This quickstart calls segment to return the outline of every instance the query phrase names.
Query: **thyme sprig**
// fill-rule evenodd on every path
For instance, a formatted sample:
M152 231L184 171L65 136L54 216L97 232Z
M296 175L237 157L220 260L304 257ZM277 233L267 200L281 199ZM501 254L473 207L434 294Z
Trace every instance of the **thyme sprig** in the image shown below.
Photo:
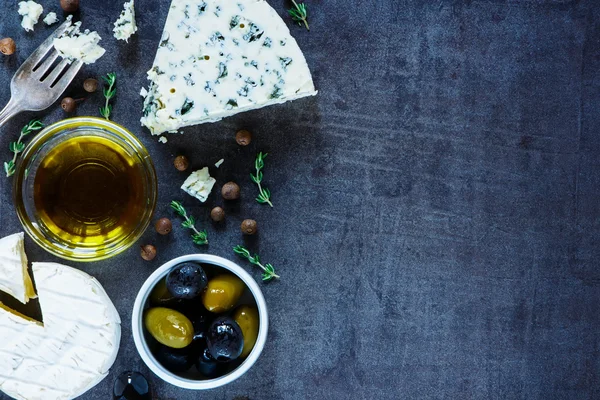
M100 107L99 112L105 119L109 120L112 110L112 106L109 101L115 96L117 91L116 84L116 73L109 73L102 78L106 82L108 86L103 89L105 99L105 103L104 107Z
M262 152L259 152L255 161L255 165L256 173L251 175L251 179L258 185L259 193L258 197L256 199L257 202L263 204L268 204L273 207L271 200L271 196L270 191L262 186L263 174L262 170L264 167L264 159L267 157L268 153L263 154Z
M278 279L281 277L275 273L274 267L270 264L262 264L258 254L255 254L253 257L247 249L240 245L233 247L233 251L240 256L247 259L251 263L259 267L263 270L262 279L264 281L269 281L275 278Z
M195 226L195 220L193 216L188 216L187 212L181 203L173 200L170 204L172 209L182 218L185 220L182 222L182 226L193 231L192 237L193 241L196 245L207 245L208 243L207 230L198 231Z
M22 129L19 136L18 141L9 143L9 149L13 153L13 158L9 161L4 163L4 169L7 177L12 176L15 172L16 164L16 160L19 154L24 150L25 146L23 140L25 137L33 132L41 130L44 126L40 120L35 119L28 122Z
M309 32L310 30L309 25L307 19L307 9L305 3L301 3L297 4L295 0L291 0L294 5L294 8L288 10L289 15L292 17L293 21L297 22L300 27L303 23Z

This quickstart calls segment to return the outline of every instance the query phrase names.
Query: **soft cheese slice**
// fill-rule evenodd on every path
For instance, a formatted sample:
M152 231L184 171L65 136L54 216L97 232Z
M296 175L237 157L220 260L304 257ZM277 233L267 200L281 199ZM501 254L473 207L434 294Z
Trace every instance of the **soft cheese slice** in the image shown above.
M97 32L91 32L87 30L80 32L81 22L76 22L75 24L71 24L67 31L61 37L54 39L53 44L60 56L70 61L80 60L86 64L92 64L105 54L105 49L98 44L101 38ZM67 21L71 22L73 16L68 16Z
M43 320L43 325L30 319L20 317L0 306L0 390L15 399L32 400L66 400L78 397L101 381L106 376L116 357L120 341L120 318L110 299L98 281L84 272L63 265L51 263L33 263L33 273L38 291Z
M118 19L114 24L113 33L114 31L114 37L119 40L124 40L127 42L130 37L137 31L137 27L135 17L135 11L134 0L129 1L124 4L124 9L121 13Z
M182 186L181 189L190 195L196 198L202 202L206 201L212 190L216 181L209 173L208 167L205 167L200 170L193 172L186 180Z
M144 106L142 122L154 135L191 125L215 121L242 112L316 94L310 72L302 52L282 19L264 0L175 0L172 4L152 69L148 73L150 84Z
M25 304L31 299L36 297L35 291L30 277L28 271L28 264L26 255L24 251L24 233L19 233L0 239L0 291L5 292Z

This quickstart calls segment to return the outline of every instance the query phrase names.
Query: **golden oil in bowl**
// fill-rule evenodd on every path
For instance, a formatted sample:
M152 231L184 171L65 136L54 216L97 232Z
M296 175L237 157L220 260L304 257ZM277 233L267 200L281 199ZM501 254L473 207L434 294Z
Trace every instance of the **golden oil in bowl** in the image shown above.
M70 119L62 121L47 128L34 139L25 151L15 174L15 200L18 215L26 230L35 241L49 251L64 258L80 261L93 261L110 257L126 249L134 243L148 226L156 200L156 178L153 165L145 148L134 136L122 127L109 121L88 117Z

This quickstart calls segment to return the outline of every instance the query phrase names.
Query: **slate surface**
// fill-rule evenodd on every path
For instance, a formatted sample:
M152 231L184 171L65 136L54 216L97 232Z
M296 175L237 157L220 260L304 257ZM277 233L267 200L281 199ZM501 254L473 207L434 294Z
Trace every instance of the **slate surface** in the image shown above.
M242 242L237 225L247 216L260 221L260 238L248 245L278 267L282 281L263 286L271 315L269 342L257 365L243 378L225 388L199 393L182 390L158 381L141 362L132 342L129 319L134 298L146 277L163 262L177 256L198 251L181 228L165 239L148 230L141 242L157 244L160 256L152 263L142 262L135 247L114 260L77 266L100 279L124 319L122 347L110 376L82 399L106 399L115 376L124 370L139 370L149 377L159 400L230 399L236 396L268 399L600 399L600 309L600 158L600 78L600 12L597 1L543 0L475 1L308 1L312 32L292 25L292 31L306 55L320 93L317 97L244 114L218 123L187 129L185 135L172 135L164 146L138 125L142 101L138 94L151 64L169 6L169 0L137 0L140 32L129 44L116 43L110 31L122 5L121 1L82 1L81 18L87 28L98 30L109 53L81 73L75 88L87 77L117 71L120 83L113 118L133 130L147 146L158 168L160 197L156 216L171 216L167 202L180 198L210 231L211 245L205 251L235 259L230 247ZM230 208L225 230L208 224L208 208L223 201L213 194L205 206L182 194L177 187L186 178L172 167L172 158L185 153L196 167L211 166L222 157L226 160L221 170L212 169L220 185L231 178L242 184L243 200ZM15 3L3 0L0 35L17 39L18 55L0 59L0 104L9 100L8 81L20 63L52 30L41 26L32 34L21 31ZM254 203L255 191L247 176L256 150L270 152L265 173L276 207L272 210ZM12 206L10 180L1 178L0 235L21 230ZM32 114L25 114L8 123L0 137L0 156L9 159L8 144ZM251 129L255 138L250 148L238 148L232 137L238 128ZM58 261L27 240L27 251L32 261ZM80 106L78 115L95 114L102 97L98 93ZM47 123L65 115L56 106L41 115ZM279 0L270 2L283 17L288 2ZM43 0L45 8L58 11L58 1Z

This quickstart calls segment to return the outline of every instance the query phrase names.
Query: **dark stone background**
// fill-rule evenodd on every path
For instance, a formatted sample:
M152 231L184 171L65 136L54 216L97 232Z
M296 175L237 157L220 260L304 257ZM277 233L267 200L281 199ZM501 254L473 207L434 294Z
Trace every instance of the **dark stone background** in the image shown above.
M167 202L179 198L210 232L210 248L196 248L179 227L169 238L160 238L150 229L140 242L157 244L159 256L153 263L142 262L135 248L107 262L74 265L97 277L115 302L123 320L122 348L109 377L82 398L106 400L115 375L128 369L138 370L150 377L158 400L231 399L236 396L268 399L600 399L600 239L600 77L600 11L598 1L542 0L421 1L379 0L375 1L307 0L312 29L310 33L286 20L306 55L319 96L244 114L218 123L189 128L163 145L138 125L143 100L138 95L150 67L169 6L169 0L137 0L140 33L127 44L113 40L111 30L122 1L82 1L81 18L87 28L98 30L109 53L96 64L85 68L73 86L73 94L85 78L116 70L120 83L113 118L133 130L148 147L158 169L160 197L156 216L171 216ZM270 339L257 365L243 378L225 388L201 393L181 390L159 381L141 362L131 339L130 319L133 300L146 277L163 262L183 254L204 251L234 259L231 247L243 241L237 227L245 216L259 220L260 238L248 245L277 267L282 281L263 286L271 315ZM195 168L209 165L220 185L231 178L242 184L243 200L230 207L225 230L208 223L208 210L223 200L213 194L204 206L177 189L187 175L176 172L171 163L177 154L187 154ZM19 48L17 56L0 58L0 103L9 101L8 81L18 66L53 29L39 26L33 34L20 29L16 1L2 0L4 13L0 20L0 36L14 36ZM255 151L269 151L264 180L273 193L274 210L254 203L255 189L248 178ZM10 180L1 178L0 235L21 230L12 205ZM0 137L1 158L9 159L8 144L31 115L23 114L6 125ZM249 148L239 148L232 138L239 127L251 130L255 139ZM96 93L79 108L79 115L96 114L102 96ZM27 240L27 251L32 261L57 261ZM65 116L57 105L41 115L48 124ZM269 1L283 17L288 0ZM58 11L58 0L43 0L44 7ZM211 167L220 157L226 160L221 170Z

